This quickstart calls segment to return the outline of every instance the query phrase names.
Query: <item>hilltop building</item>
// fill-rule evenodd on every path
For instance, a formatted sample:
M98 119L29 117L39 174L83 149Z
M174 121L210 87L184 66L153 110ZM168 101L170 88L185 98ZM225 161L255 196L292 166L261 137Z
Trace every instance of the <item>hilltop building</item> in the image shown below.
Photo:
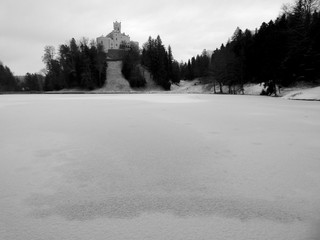
M106 53L107 53L111 50L115 49L125 49L125 48L130 46L131 41L130 40L130 36L125 34L126 33L121 33L121 22L117 22L117 21L113 23L113 31L108 34L105 36L101 36L96 39L98 44L102 44ZM138 45L139 43L137 42L133 42Z

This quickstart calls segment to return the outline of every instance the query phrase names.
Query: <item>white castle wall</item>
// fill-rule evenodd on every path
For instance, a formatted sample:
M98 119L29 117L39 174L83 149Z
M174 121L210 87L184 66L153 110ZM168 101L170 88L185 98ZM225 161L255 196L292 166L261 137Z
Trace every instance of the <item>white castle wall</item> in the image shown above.
M114 28L113 31L108 34L109 35L99 37L96 39L98 44L102 44L106 53L110 49L119 49L120 47L121 42L126 42L129 46L130 42L130 36L123 33L121 33L121 22L114 22L113 25Z

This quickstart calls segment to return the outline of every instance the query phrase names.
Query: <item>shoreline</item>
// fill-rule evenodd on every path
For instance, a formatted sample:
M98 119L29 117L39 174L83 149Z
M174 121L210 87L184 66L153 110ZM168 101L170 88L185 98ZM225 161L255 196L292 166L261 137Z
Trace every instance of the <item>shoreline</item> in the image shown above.
M181 81L181 84L168 91L156 91L140 90L118 91L105 91L101 89L91 90L73 90L47 91L23 91L11 92L7 91L1 92L0 90L0 95L18 95L41 94L45 94L49 95L56 94L64 94L62 95L71 94L136 94L167 94L171 95L182 94L193 94L216 95L228 95L257 96L261 96L260 93L263 88L260 84L246 84L244 90L244 94L230 94L226 92L224 93L215 93L211 89L208 89L206 84L198 84L197 80L193 81ZM280 89L281 93L276 96L267 96L270 97L281 98L288 100L315 101L320 101L320 86L303 86L299 85Z

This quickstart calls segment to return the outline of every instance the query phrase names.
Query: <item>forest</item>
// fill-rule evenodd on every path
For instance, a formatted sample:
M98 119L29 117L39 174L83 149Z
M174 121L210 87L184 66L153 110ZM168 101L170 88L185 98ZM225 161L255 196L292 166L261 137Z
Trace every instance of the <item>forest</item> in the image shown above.
M274 21L262 24L259 29L252 31L247 29L243 31L238 27L228 42L215 50L211 56L205 51L200 55L194 57L180 66L182 79L187 79L191 80L197 78L206 77L217 85L218 89L214 88L217 92L223 93L222 86L229 86L229 93L236 93L242 89L245 83L254 83L271 82L280 86L288 86L300 81L315 83L320 79L320 25L319 0L298 0L292 5L285 5L283 8L283 14Z
M320 0L296 0L292 5L288 4L283 7L282 13L277 19L262 23L260 27L254 30L243 30L238 27L228 41L212 52L206 50L184 63L179 63L174 59L170 45L166 49L159 35L154 39L150 36L141 49L131 44L123 61L122 72L132 88L143 88L146 82L141 72L141 68L147 69L153 77L154 81L166 90L170 90L171 84L177 83L181 80L190 80L201 78L213 84L215 93L223 93L223 86L228 86L230 94L241 93L245 83L267 83L280 86L289 86L301 81L318 85L320 77ZM19 90L36 91L48 91L66 89L83 89L90 90L101 87L105 84L107 67L106 54L101 46L84 38L78 43L72 38L68 44L60 45L57 54L53 46L45 46L43 61L46 67L44 75L27 73L22 82L13 75L9 68L0 62L0 91L15 91Z

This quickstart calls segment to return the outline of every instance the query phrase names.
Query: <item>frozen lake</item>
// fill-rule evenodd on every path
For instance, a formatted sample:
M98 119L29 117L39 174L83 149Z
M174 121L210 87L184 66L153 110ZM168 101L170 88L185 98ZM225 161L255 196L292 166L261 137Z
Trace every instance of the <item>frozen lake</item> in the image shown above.
M276 240L315 239L317 223L320 217L320 102L291 101L275 98L243 96L189 95L0 95L0 240L142 240L235 239L240 240L257 239Z

